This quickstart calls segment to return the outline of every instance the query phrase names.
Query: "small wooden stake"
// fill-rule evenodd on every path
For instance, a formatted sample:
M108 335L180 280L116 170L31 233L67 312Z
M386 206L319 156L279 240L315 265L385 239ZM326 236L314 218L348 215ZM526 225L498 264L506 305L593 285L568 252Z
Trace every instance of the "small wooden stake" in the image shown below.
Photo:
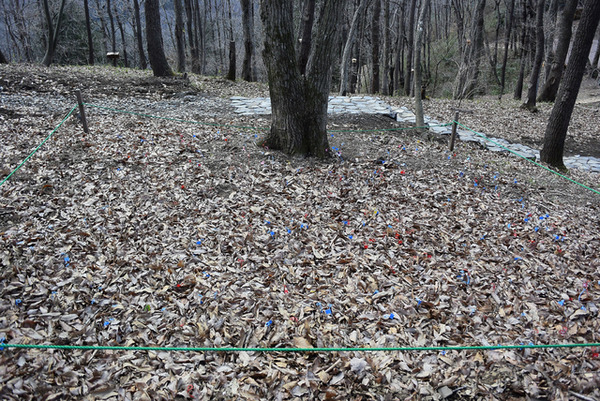
M77 102L78 100L79 111L85 134L89 134L89 131L85 115L84 107L80 89L79 91L78 89L76 92Z
M449 148L450 151L453 151L457 132L457 124L459 117L459 110L455 112L454 120L452 126L452 131Z

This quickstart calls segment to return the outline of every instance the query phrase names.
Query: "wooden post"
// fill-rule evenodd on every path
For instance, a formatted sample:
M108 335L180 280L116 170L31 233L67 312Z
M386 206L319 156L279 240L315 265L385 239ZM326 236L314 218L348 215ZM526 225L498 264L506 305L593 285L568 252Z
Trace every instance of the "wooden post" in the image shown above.
M85 134L89 134L89 131L85 115L85 112L82 98L80 90L76 90L76 95L78 103L80 116L81 116L81 120L83 125L83 127Z
M455 112L454 120L452 126L452 132L450 141L449 150L452 151L454 150L454 146L457 133L457 125L459 118L459 110Z

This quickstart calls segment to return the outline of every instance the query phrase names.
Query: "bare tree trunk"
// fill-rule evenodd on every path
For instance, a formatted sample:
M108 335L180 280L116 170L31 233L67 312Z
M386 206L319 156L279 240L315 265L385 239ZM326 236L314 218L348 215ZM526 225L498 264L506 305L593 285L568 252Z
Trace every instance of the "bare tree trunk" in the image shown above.
M244 42L244 57L242 65L242 79L250 82L254 80L252 68L252 60L254 53L254 43L253 39L254 33L254 7L253 0L240 0L242 11L242 22Z
M538 102L553 102L556 98L563 73L564 67L571 41L573 21L577 7L578 0L567 0L564 8L558 22L558 42L557 47L550 71L540 92Z
M172 76L173 73L169 65L164 52L163 43L161 23L160 19L159 0L145 0L146 29L147 49L151 67L155 76Z
M129 67L129 62L126 44L126 37L124 32L124 28L119 16L119 12L116 12L115 15L117 23L121 38L123 53L123 57L124 67L127 68Z
M423 0L417 25L416 31L415 54L415 104L416 127L425 127L423 108L421 92L422 80L421 55L423 42L425 16L429 0Z
M529 34L529 30L527 26L527 0L522 0L523 4L522 11L522 18L521 22L522 26L521 47L521 51L520 58L521 59L519 76L518 77L514 92L514 99L520 101L522 97L523 86L525 71L525 66L527 62L527 56L528 52L527 50L529 41L528 38Z
M380 89L380 30L381 8L381 0L374 0L373 17L371 29L372 57L372 72L371 93L378 93Z
M351 66L350 65L351 51L353 47L360 18L363 15L367 5L367 0L359 0L358 6L353 16L350 28L344 48L341 63L341 69L340 88L339 92L340 96L345 96L347 91L348 79L348 70Z
M183 8L182 0L174 0L175 22L175 35L176 41L177 63L177 71L183 74L186 70L185 43L184 29Z
M139 5L138 0L133 0L134 6L135 22L137 27L136 38L137 43L140 62L140 66L143 70L147 68L147 61L144 50L142 35L142 30L140 14L140 9Z
M407 29L408 33L407 38L407 43L406 64L404 86L404 91L406 96L410 96L412 87L412 65L414 42L414 35L415 15L417 6L416 5L416 0L411 0L409 12L409 20Z
M264 58L267 69L272 108L272 123L270 131L263 144L270 148L277 149L289 154L306 154L322 158L330 155L326 129L328 98L331 80L331 68L338 40L338 20L343 4L343 0L328 0L324 4L314 40L313 54L309 59L305 76L301 75L295 52L293 14L293 3L288 0L261 0L261 17L265 31L265 43Z
M190 47L191 69L194 74L197 70L194 64L198 63L198 51L196 42L194 39L194 31L193 20L194 22L192 7L192 0L185 0L184 4L186 16L186 29L188 37L188 42Z
M44 58L42 62L45 66L49 66L52 62L55 54L59 34L62 21L62 17L64 12L65 0L62 0L61 3L56 23L55 26L49 9L48 0L43 0L43 7L47 25L47 37L46 52Z
M311 48L312 40L312 31L314 23L315 7L315 0L306 0L303 12L300 29L298 60L301 74L304 75L306 71L306 64L307 64Z
M594 36L600 20L600 0L586 0L573 45L563 80L560 86L558 95L549 119L545 134L544 145L541 151L541 160L555 167L564 169L563 157L564 147L567 131L585 70Z
M504 50L501 71L501 85L499 98L501 99L504 93L506 78L506 70L507 66L509 49L509 45L512 29L514 18L515 0L510 0L509 7L507 11L507 25L504 38Z
M546 20L547 21L546 25L544 29L548 34L545 41L545 51L546 57L544 63L545 66L544 71L544 82L546 81L550 73L551 67L555 56L554 47L554 40L557 28L558 4L558 0L550 0L550 3L548 7L548 16Z
M111 52L116 53L116 32L113 15L112 13L111 0L106 0L107 16L108 14L110 24L111 44ZM113 66L117 67L117 61L118 61L116 57L115 56L112 60L113 62Z
M390 84L390 62L391 58L390 39L390 2L384 0L384 22L383 31L384 35L383 54L383 67L382 90L382 95L388 95L391 93Z
M232 17L230 0L227 0L228 10L229 32L230 37L229 46L229 63L228 72L226 78L230 80L235 81L236 77L236 43L234 38Z
M530 77L528 90L527 101L523 106L530 111L535 112L537 111L536 102L538 82L544 56L544 48L545 44L544 31L544 10L545 0L537 0L536 21L536 52L535 59Z
M471 30L471 43L467 45L465 52L465 57L461 63L455 83L455 87L453 97L455 99L471 99L474 95L477 89L479 73L479 67L483 53L484 37L484 13L486 0L478 0Z
M8 62L3 52L0 49L0 64L7 64Z
M89 8L88 0L84 0L84 7L86 23L86 28L88 43L88 65L94 65L94 57L93 40L91 28Z

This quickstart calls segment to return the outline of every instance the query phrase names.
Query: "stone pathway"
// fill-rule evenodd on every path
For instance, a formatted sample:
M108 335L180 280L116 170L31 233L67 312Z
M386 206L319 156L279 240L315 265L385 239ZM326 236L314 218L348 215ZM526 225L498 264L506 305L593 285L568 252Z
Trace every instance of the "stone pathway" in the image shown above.
M394 108L378 98L369 96L329 96L328 114L369 114L386 115L400 122L416 123L415 115L406 107ZM511 143L501 138L488 137L484 138L468 130L460 128L456 131L459 139L466 142L477 142L489 150L495 152L506 152L506 148L524 157L534 160L539 160L540 156L539 150L521 144ZM236 96L230 98L236 113L244 115L267 115L271 113L271 104L269 98L248 98ZM594 157L577 155L563 158L566 168L573 168L600 173L600 159ZM439 135L451 135L451 126L439 126L443 123L425 116L425 122L430 127L430 131Z

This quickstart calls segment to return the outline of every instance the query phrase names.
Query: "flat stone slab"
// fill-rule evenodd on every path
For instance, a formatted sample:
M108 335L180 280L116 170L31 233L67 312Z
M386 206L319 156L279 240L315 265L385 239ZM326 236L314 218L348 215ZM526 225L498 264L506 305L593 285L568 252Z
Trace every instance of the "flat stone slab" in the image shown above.
M329 96L328 114L342 114L355 115L359 114L386 115L400 122L416 124L416 118L414 113L404 106L396 109L377 97L369 96ZM507 152L516 153L516 157L520 156L533 160L540 159L540 151L518 143L511 143L501 138L486 137L464 129L457 129L457 137L463 142L476 142L492 152ZM242 115L271 115L271 103L269 98L250 98L233 95L230 99L235 112ZM575 168L593 172L600 173L600 158L586 157L577 155L564 158L564 163L567 168ZM438 121L425 115L424 119L431 132L440 135L451 135L451 126L444 126Z

